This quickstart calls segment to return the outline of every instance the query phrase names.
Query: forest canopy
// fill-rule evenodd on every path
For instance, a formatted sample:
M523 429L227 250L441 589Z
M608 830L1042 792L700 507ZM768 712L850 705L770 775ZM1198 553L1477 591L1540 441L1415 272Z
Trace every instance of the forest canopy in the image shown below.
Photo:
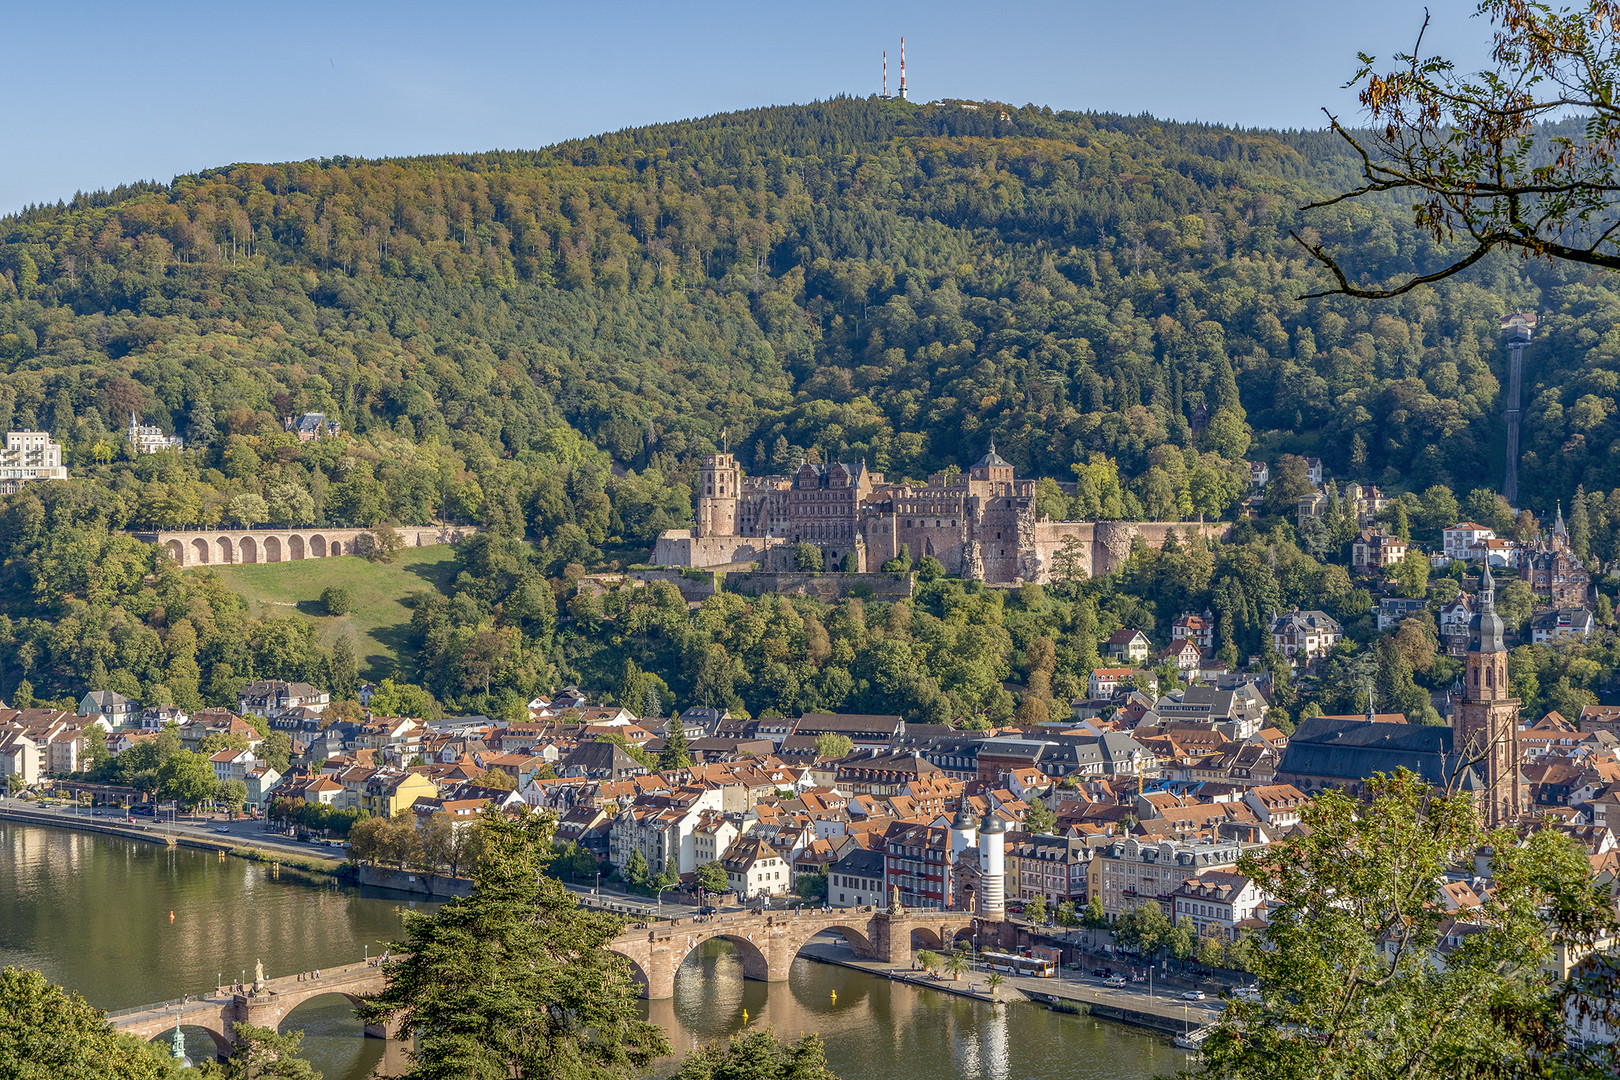
M984 102L907 103L843 98L617 132L530 152L237 165L86 195L0 219L0 429L47 429L66 446L74 483L33 486L0 502L0 692L74 693L87 679L150 698L225 702L246 677L322 678L334 670L301 617L246 619L241 601L208 573L179 574L123 531L153 527L474 522L491 538L462 552L456 588L417 609L405 681L469 708L590 670L639 694L738 696L754 709L910 700L935 712L999 715L1011 707L994 685L1006 663L1028 668L1023 641L985 646L984 670L911 672L902 684L764 644L758 671L671 631L665 646L636 619L687 619L661 596L592 603L567 596L585 570L642 561L659 531L689 522L696 463L725 439L751 473L785 472L805 460L861 459L896 479L972 462L991 439L1024 477L1041 478L1040 511L1054 517L1188 519L1231 515L1248 494L1245 460L1319 456L1331 474L1409 493L1492 489L1501 468L1499 315L1520 308L1541 312L1527 361L1522 473L1532 511L1619 489L1620 296L1602 271L1492 256L1458 276L1383 303L1300 298L1324 285L1323 272L1287 233L1353 248L1369 271L1389 278L1443 264L1449 253L1412 228L1400 206L1363 200L1303 214L1300 206L1354 185L1356 164L1333 133L1260 131ZM1259 645L1258 607L1217 576L1194 590L1236 612L1233 648ZM134 457L122 433L132 416L186 438L187 450ZM324 412L341 434L303 443L283 422L306 412ZM627 628L642 666L629 673L594 657ZM1083 676L1084 640L1061 650L1055 675ZM917 604L954 628L963 623L940 598Z

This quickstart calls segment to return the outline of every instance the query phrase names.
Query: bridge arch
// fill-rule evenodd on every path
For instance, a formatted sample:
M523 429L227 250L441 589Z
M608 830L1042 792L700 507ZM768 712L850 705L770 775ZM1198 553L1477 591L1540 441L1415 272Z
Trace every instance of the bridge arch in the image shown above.
M215 542L219 552L219 562L223 564L233 564L235 561L233 544L230 538L220 535Z
M875 951L867 933L855 926L847 923L830 923L817 925L791 943L794 957L798 955L806 946L816 938L825 934L836 934L844 939L854 953L859 956L874 956Z
M192 540L191 544L194 554L193 563L204 565L210 563L210 546L207 540L199 537Z
M311 536L309 540L309 545L311 557L316 558L323 558L327 556L328 546L326 538L321 534L318 533Z
M365 1029L358 1016L352 1015L352 1011L360 1006L364 1000L361 996L337 990L318 990L297 1000L283 1011L276 1025L278 1031L285 1033L289 1028L297 1028L303 1025L291 1022L296 1014L312 1003L320 1002L328 1005L333 997L340 999L348 1004L354 1026L362 1033Z
M185 559L185 549L183 544L178 540L169 540L165 546L165 550L169 557L179 564L184 565Z
M912 947L914 952L920 947L936 951L948 951L951 946L943 939L939 931L931 927L925 926L914 926L911 930L910 935Z
M256 564L260 561L259 556L259 546L256 540L251 536L243 536L240 540L238 546L240 554L240 562L244 564Z
M306 559L305 539L302 535L294 533L288 539L288 559L294 561Z
M182 1022L181 1029L188 1048L188 1057L195 1042L194 1037L197 1033L204 1033L211 1039L215 1055L219 1059L228 1058L234 1047L233 1041L222 1031L210 1026ZM148 1043L166 1043L172 1038L173 1026L172 1021L168 1026L147 1040Z
M697 951L697 947L708 940L725 940L735 946L742 959L744 978L760 981L771 981L772 975L769 961L761 948L743 932L719 932L693 938L693 943L680 958L676 966L677 972ZM785 970L778 977L785 977Z
M263 543L264 559L269 563L283 562L283 544L280 537L273 535L265 538Z

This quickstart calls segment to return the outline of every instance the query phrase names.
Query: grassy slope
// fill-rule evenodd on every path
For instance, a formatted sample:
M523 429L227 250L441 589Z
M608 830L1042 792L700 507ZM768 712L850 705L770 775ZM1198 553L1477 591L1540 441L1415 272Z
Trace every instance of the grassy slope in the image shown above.
M392 674L405 649L406 634L415 596L445 589L455 573L454 549L448 545L403 550L395 563L383 564L352 556L248 566L215 567L229 587L248 600L253 616L285 615L295 611L316 620L321 643L329 647L341 632L349 633L355 644L363 678L375 681ZM325 616L319 598L324 589L335 584L349 586L357 609L350 615L339 618Z

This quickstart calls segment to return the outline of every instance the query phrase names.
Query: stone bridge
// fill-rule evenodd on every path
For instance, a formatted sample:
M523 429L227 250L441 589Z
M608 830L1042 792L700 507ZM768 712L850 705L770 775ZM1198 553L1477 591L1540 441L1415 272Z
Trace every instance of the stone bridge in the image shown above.
M366 542L362 537L372 537L373 529L304 527L288 529L165 530L133 533L137 539L160 546L181 566L250 564L296 561L362 553ZM477 532L477 526L425 525L396 528L405 547L422 547L452 543Z
M229 1055L234 1041L235 1024L242 1023L275 1029L295 1007L318 996L336 993L358 1006L364 996L382 991L385 979L377 961L373 960L330 969L322 969L319 978L301 979L297 975L265 980L260 988L249 988L246 993L228 990L181 1003L162 1003L109 1014L115 1029L149 1041L173 1029L177 1020L183 1027L202 1028L213 1038L220 1057ZM365 1026L364 1035L381 1038L396 1037L397 1032L379 1024Z
M901 966L912 963L914 934L925 948L949 952L958 936L974 931L975 917L967 911L920 911L892 914L884 908L853 908L716 915L708 920L680 919L623 932L605 947L629 960L646 997L653 999L673 998L675 974L689 953L704 942L719 937L733 943L742 955L744 977L764 981L784 981L797 954L811 939L830 930L842 935L856 954Z

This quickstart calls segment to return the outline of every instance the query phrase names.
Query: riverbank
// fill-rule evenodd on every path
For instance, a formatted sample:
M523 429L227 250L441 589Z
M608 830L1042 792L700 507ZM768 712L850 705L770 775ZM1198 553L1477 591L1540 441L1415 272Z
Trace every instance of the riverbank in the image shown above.
M0 819L26 824L113 836L163 846L180 846L216 852L249 861L270 864L279 869L290 868L310 874L345 880L352 876L351 865L343 857L314 852L292 851L271 844L247 842L232 836L210 836L182 827L127 822L32 808L8 800L0 804Z
M1008 975L993 997L986 983L987 973L974 971L958 981L859 957L843 946L817 941L800 950L805 958L924 988L990 1003L1027 1000L1062 1013L1092 1017L1168 1035L1179 1035L1215 1020L1223 1009L1218 1001L1192 1002L1148 994L1139 990L1091 985L1082 978L1046 979Z

